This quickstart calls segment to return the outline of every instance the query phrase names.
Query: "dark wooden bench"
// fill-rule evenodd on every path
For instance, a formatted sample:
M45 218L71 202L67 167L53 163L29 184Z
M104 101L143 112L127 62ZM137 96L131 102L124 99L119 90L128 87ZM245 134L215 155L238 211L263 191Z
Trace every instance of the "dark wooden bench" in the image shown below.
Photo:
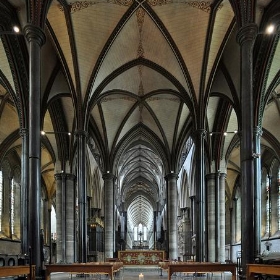
M255 275L260 274L258 275L266 274L264 275L269 275L280 276L280 265L276 265L260 264L247 264L246 276L247 280L253 280Z
M114 274L120 270L123 265L121 262L91 262L87 263L83 263L63 264L56 264L46 265L46 267L45 280L50 280L50 274L54 272L67 272L73 274L73 273L78 274L108 274L112 280L113 278L114 280Z
M165 268L168 272L168 279L171 280L171 278L172 274L177 272L190 273L219 272L227 272L227 271L232 273L232 280L236 280L236 265L234 264L208 263L210 262L168 262L170 263L165 263L163 269Z
M27 275L29 280L35 279L35 265L30 266L24 265L26 266L6 266L0 267L0 277L7 277L14 276Z

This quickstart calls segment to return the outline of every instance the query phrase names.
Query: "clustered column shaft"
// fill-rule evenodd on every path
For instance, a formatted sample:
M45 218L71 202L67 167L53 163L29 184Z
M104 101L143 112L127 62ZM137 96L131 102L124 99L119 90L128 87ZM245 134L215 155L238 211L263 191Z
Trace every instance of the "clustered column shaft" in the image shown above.
M170 173L165 177L167 182L167 200L168 198L167 205L168 234L169 254L169 259L177 259L178 257L178 240L177 219L177 181L178 175L174 173Z
M103 175L104 183L104 195L105 199L104 204L105 209L104 214L104 222L105 242L105 259L107 258L111 258L113 257L114 247L114 175L110 173L107 173Z

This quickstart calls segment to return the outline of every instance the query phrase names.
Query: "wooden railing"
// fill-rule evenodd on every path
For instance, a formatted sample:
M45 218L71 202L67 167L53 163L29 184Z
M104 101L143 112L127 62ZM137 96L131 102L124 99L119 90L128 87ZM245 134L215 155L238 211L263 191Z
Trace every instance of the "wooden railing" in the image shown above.
M24 266L6 266L0 267L0 277L9 277L14 276L27 275L29 280L35 279L35 265L30 266L26 265Z
M108 274L112 280L113 278L114 280L114 274L122 268L123 264L120 262L91 262L87 263L83 263L63 264L56 264L46 265L46 267L45 280L50 280L50 274L54 272L65 272L79 274Z
M227 271L232 273L232 280L236 280L236 265L234 264L208 263L210 262L159 262L159 267L165 270L167 270L168 274L168 279L171 280L171 278L172 274L177 272L190 273L216 272L227 272Z
M246 276L247 280L253 280L255 275L260 274L258 275L266 274L264 275L269 275L280 276L280 265L276 265L258 264L248 264L247 267L247 272L246 270L247 275Z

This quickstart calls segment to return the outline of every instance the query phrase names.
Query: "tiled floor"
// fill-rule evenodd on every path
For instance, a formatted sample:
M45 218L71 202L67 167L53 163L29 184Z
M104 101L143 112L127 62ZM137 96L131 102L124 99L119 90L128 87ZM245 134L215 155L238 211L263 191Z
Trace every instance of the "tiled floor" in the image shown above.
M162 271L156 267L151 267L139 266L137 267L126 267L115 276L115 280L139 280L139 275L141 272L144 276L144 280L164 280L168 279L166 271ZM231 274L227 273L210 275L204 274L199 277L194 277L190 274L186 275L179 273L172 276L172 280L231 280ZM88 275L84 277L72 275L72 279L77 280L85 279L92 280L105 280L110 279L105 275ZM51 276L51 280L67 280L71 279L71 275L64 273L52 273Z

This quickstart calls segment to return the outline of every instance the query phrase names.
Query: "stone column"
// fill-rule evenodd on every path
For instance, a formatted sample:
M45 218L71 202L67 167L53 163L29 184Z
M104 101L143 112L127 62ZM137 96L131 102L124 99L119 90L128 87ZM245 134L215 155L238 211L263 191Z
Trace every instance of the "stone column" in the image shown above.
M215 185L216 173L211 173L206 176L207 184L207 196L208 212L207 210L208 216L208 261L211 262L215 262L216 242L216 238L215 234L216 230L215 223L216 220L215 209L216 200L215 195Z
M215 179L216 180L215 185L215 262L219 262L220 243L220 172L219 170L216 174Z
M66 262L65 243L66 238L65 235L65 229L66 225L65 220L66 222L65 215L65 174L63 173L57 173L56 175L55 173L56 185L56 225L57 237L56 241L57 261L59 263L64 263Z
M104 214L104 222L105 242L105 259L107 258L111 258L113 257L114 247L114 175L111 173L106 173L103 175L104 185L104 205L105 209Z
M219 230L220 232L219 237L220 237L219 244L220 242L219 251L219 256L218 261L221 262L225 262L225 182L226 174L224 173L220 173L219 180L220 193L219 200L219 215L220 225Z
M234 229L235 229L234 226L233 211L233 207L231 206L229 210L230 212L230 258L232 261L233 257L233 253L232 246L234 243L234 238L235 234Z
M190 207L189 209L188 207L184 209L183 214L183 225L184 243L184 254L185 256L186 254L188 259L192 259L191 254L192 256L192 243L191 239L192 235L191 227L190 212Z
M260 142L261 144L261 139L262 131L260 127L256 127L254 131L255 145L255 154L254 159L255 165L255 173L254 190L255 194L254 205L254 212L255 218L254 216L255 232L255 256L261 254L261 184L261 155L261 147Z
M196 197L195 195L196 203L196 210L195 214L196 224L196 261L201 262L205 260L205 248L206 244L205 239L205 170L204 147L204 139L207 132L203 129L198 129L196 135L196 155L195 153L196 161L196 182L195 180L196 188Z
M73 263L75 259L74 240L75 242L75 183L74 185L75 176L73 175L62 172L55 174L56 184L56 205L57 245L57 263Z
M122 227L121 232L121 236L123 237L120 237L124 240L124 244L123 245L125 246L127 232L127 211L123 211ZM125 250L125 247L124 248L121 250Z
M195 233L196 224L195 215L195 196L192 196L190 197L191 201L191 210L190 208L191 214L190 212L191 220L191 227L192 237Z
M240 74L241 82L241 103L241 113L242 117L241 126L241 143L240 147L241 163L241 193L242 201L241 205L242 215L242 229L241 233L242 239L241 257L242 261L242 268L244 274L246 270L246 264L250 263L254 263L255 255L255 229L254 220L255 222L254 213L254 182L255 178L254 173L255 172L253 155L254 151L254 145L253 147L254 140L253 99L253 47L257 32L257 25L253 23L247 23L240 28L237 35L237 40L240 45L241 51L241 70Z
M66 174L66 184L65 195L66 199L65 204L66 202L65 209L65 219L66 223L65 230L65 252L66 250L65 257L66 263L71 263L75 262L76 257L75 254L75 211L76 207L75 194L75 176L72 174Z
M177 196L177 181L178 175L174 173L170 173L165 177L167 184L167 214L168 236L168 248L169 258L170 260L177 259L178 257L178 240L177 219L177 211L178 207Z
M36 267L36 274L37 276L41 275L42 268L42 264L40 256L41 254L40 225L41 193L41 136L40 132L41 124L41 55L41 47L45 42L45 35L43 30L37 26L29 24L24 27L24 33L29 45L29 127L29 182L28 192L29 196L28 207L28 235L30 250L30 264L35 265Z
M87 191L86 193L87 188L86 183L87 185L86 174L86 144L87 132L80 130L76 132L78 150L78 154L77 175L77 179L78 213L78 247L79 245L78 252L78 261L83 263L87 262L87 206L86 208L87 202Z
M157 242L159 242L159 240L163 240L162 231L162 219L161 214L162 213L158 212L157 217L157 232L156 234L157 238Z
M28 247L29 249L28 230L28 205L29 205L28 201L29 197L28 192L28 187L29 159L28 154L29 156L28 144L29 140L28 135L28 129L24 128L19 131L21 132L20 133L22 138L22 143L21 166L21 202L20 206L21 214L21 254L26 256L29 254Z
M235 198L235 242L240 242L242 237L241 236L241 222L242 218L241 211L242 213L241 204L241 198L239 197L237 198Z

